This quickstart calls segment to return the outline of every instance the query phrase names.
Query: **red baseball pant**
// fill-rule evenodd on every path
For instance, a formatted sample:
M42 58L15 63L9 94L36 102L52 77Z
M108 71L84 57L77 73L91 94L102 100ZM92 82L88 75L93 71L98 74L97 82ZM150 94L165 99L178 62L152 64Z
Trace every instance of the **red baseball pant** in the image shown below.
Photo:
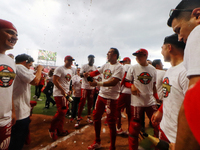
M122 124L121 123L121 110L124 108L126 108L126 112L128 116L128 122L130 122L131 115L130 108L131 98L131 94L129 94L121 93L117 101L118 101L117 104L117 128L120 129Z
M88 114L89 115L91 114L91 110L93 103L93 99L95 90L93 90L81 89L81 97L78 110L78 118L80 118L83 110L84 105L85 107L86 99L87 99Z
M4 127L0 127L0 150L8 150L9 145L10 143L11 129L12 125L11 127L11 122L9 123L5 126Z
M157 107L156 105L152 105L154 106L144 107L131 106L131 117L129 127L129 140L128 138L129 144L129 150L138 150L138 136L140 132L142 126L141 125L143 120L142 117L144 115L145 111L147 115L150 120L151 118L153 114L153 113L157 111ZM158 137L158 129L157 127L158 126L154 127L154 136Z
M96 142L100 142L101 141L100 137L101 125L101 120L102 116L105 111L105 107L106 108L107 120L110 131L110 135L111 143L110 150L115 150L116 132L116 116L117 100L114 100L108 99L98 96L96 103L95 108L93 112L93 116L95 132L95 136L96 136L95 140Z
M63 129L65 117L66 114L68 109L68 105L64 105L66 106L66 109L63 109L63 106L62 97L54 97L55 103L56 101L57 110L56 114L55 114L51 123L50 130L52 132L54 132L57 128L58 132L62 133L64 129Z

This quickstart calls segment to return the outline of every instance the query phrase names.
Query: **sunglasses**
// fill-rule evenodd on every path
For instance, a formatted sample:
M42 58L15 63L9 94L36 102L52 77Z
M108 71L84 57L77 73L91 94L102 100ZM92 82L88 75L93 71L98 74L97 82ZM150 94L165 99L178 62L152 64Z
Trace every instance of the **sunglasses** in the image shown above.
M171 9L169 14L170 18L174 12L192 12L194 10L192 9Z

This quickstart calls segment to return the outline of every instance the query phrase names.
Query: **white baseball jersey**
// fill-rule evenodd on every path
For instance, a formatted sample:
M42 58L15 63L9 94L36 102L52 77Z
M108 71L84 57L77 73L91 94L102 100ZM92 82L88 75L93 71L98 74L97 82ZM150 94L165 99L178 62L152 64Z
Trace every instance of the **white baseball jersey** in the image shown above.
M163 87L162 89L163 78L166 72L167 71L162 70L158 70L157 68L157 75L156 86L159 99L159 100L163 100Z
M64 66L59 66L61 67L57 67L54 72L54 76L56 76L60 77L58 81L63 88L66 94L67 93L69 92L70 82L72 78L73 74L74 76L74 71L72 69L68 69ZM62 92L55 86L57 85L54 85L53 94L53 96L64 96L60 93Z
M186 70L183 65L183 63L180 63L179 65L169 68L166 73L163 80L163 91L164 95L163 102L163 116L160 125L161 128L169 140L170 142L175 143L176 141L177 127L177 123L179 111L181 106L184 99L184 97L188 87L189 81L186 76Z
M13 81L15 77L16 73L16 67L14 62L13 59L6 55L2 54L0 54L0 127L2 127L6 125L10 122L11 122L12 117L12 104L13 86Z
M14 82L13 93L13 98L16 115L17 120L20 120L29 117L30 115L31 106L30 106L31 88L30 82L35 78L35 76L32 71L31 71L23 65L19 64L17 64L16 67L16 77Z
M200 35L200 25L199 25L195 27L192 31L188 37L184 53L184 65L187 71L187 75L188 77L194 75L200 75L200 65L199 67L200 61L199 57L200 55L200 41L199 43Z
M121 93L130 94L131 94L131 88L128 88L123 85L122 85L121 89ZM131 64L126 64L122 67L124 68L124 73L127 72L128 72L128 70L131 66Z
M131 105L133 106L146 107L154 105L156 105L156 101L153 95L153 86L156 81L156 70L152 65L144 66L139 65L141 64L137 64L135 65L130 67L127 74L126 79L130 81L133 81L134 85L138 88L141 93L140 92L140 96L138 96L131 94Z
M72 83L73 87L75 90L75 95L73 92L72 95L74 97L81 97L81 92L82 78L78 75L76 75L72 77Z
M97 70L97 67L95 65L91 66L90 66L87 64L86 64L82 66L80 71L80 75L81 74L85 72L91 72ZM82 80L82 88L85 89L94 89L95 87L90 86L88 80L87 82L87 78L83 77Z
M121 64L117 62L116 64L112 64L108 63L104 64L100 69L98 69L99 72L103 74L102 82L104 82L108 81L112 78L117 78L121 80L122 80L124 74L123 73L123 68ZM117 85L113 86L106 87L102 86L100 87L99 96L103 97L104 98L117 100L119 96L120 92L120 82L118 82Z

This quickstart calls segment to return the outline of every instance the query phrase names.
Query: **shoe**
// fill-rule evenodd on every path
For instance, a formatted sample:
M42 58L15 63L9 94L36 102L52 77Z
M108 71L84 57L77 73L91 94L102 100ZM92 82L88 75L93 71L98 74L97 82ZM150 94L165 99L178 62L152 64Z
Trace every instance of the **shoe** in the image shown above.
M117 135L121 135L124 134L124 130L123 132L122 128L118 129L117 130Z
M75 128L78 128L80 124L80 118L78 118L76 124L75 123Z
M34 94L33 99L37 98L36 94L35 96Z
M76 119L72 118L68 121L71 123Z
M69 131L68 130L64 130L61 132L60 133L57 129L57 135L60 136L65 136L69 134Z
M125 117L124 113L121 113L122 118L126 119L126 115Z
M39 98L36 100L41 101L43 100Z
M87 121L89 124L93 124L93 121L90 116L89 118L88 116Z
M52 132L49 130L48 129L49 133L50 139L51 137L54 141L57 140L58 136L57 137L57 132L56 131Z
M94 142L92 145L88 146L88 150L93 150L101 148L101 146L100 142Z

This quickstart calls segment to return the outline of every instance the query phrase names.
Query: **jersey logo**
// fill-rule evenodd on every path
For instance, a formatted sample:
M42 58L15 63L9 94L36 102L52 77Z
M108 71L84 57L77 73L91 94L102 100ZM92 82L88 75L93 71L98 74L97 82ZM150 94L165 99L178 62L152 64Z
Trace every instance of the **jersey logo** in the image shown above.
M13 69L10 67L6 65L0 65L0 87L7 87L11 86L16 75Z
M142 72L138 77L138 79L142 84L146 84L145 85L150 83L152 79L151 75L150 74L146 72Z
M82 84L82 78L80 81L80 84Z
M173 86L169 84L169 80L168 77L165 77L163 81L162 88L163 86L163 93L165 98L168 97L169 94L171 90L171 86Z
M71 80L71 74L67 74L65 77L68 82Z
M105 80L106 79L107 79L111 77L112 75L112 74L110 69L106 69L108 70L105 70L103 74Z
M102 77L100 75L97 79L98 82L102 81Z

